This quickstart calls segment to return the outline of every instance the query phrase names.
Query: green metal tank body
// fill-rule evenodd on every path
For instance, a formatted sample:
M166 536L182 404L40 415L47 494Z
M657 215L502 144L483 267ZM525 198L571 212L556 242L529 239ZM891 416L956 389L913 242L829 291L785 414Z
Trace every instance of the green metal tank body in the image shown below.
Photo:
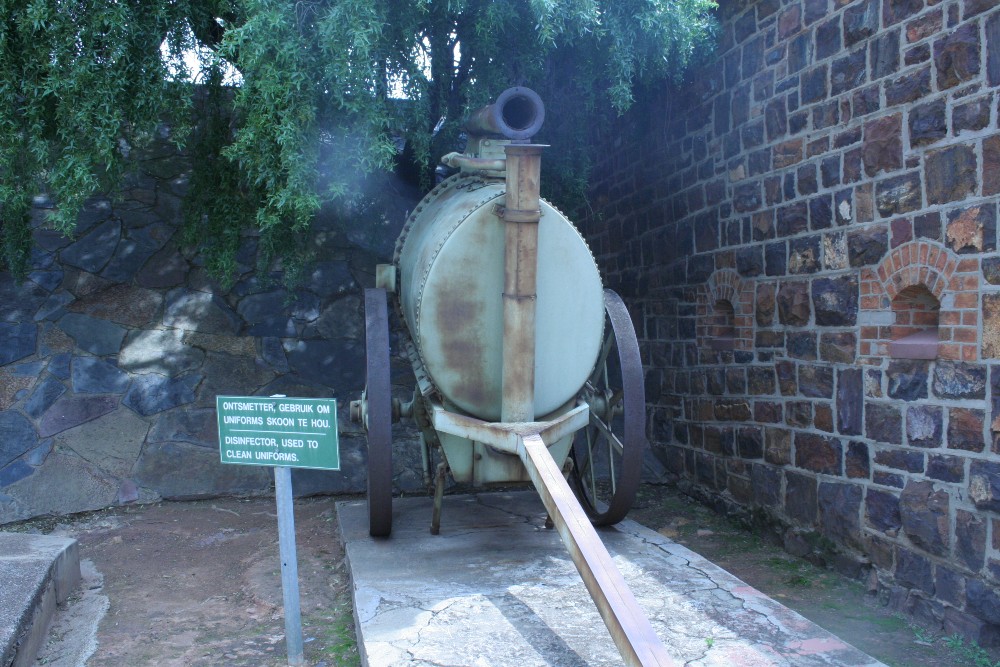
M471 416L487 421L500 421L501 408L504 260L505 224L496 214L496 206L505 204L505 182L501 179L462 173L438 185L415 209L397 247L400 307L425 370L446 401ZM603 289L598 269L587 244L569 220L547 202L542 201L538 238L534 415L540 420L569 406L595 365L602 339L604 318Z

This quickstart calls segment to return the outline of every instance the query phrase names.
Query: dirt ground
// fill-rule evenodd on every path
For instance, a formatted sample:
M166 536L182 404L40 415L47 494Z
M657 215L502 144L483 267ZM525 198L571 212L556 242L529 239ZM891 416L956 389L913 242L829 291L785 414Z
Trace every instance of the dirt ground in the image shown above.
M273 498L251 499L221 499L117 508L51 521L35 521L12 527L18 530L67 534L80 540L82 559L92 562L96 571L57 621L38 663L51 667L200 666L268 667L286 664L276 515ZM964 642L934 635L877 605L861 584L796 559L666 486L644 487L630 517L685 545L889 665L901 667L948 666L995 667L994 658ZM359 666L351 608L350 585L337 529L334 497L297 500L295 512L306 664L316 667ZM67 650L88 622L93 628L87 650ZM74 605L79 610L108 609L97 625L92 611L81 612L90 619L72 618Z

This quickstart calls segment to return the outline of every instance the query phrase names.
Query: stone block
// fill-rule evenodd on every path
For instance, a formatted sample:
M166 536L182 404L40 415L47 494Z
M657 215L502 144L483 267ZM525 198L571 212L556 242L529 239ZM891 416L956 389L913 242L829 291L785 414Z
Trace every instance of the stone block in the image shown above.
M218 436L216 412L214 408L198 409L171 410L161 414L156 420L147 437L149 442L183 442L211 449L218 448Z
M977 23L969 23L946 33L942 37L934 42L933 52L938 86L941 90L951 88L976 77L980 71L980 52L979 27Z
M876 452L874 462L878 465L907 472L924 472L924 453L919 451L914 451L892 448L894 449L883 449Z
M821 360L833 363L852 364L856 358L857 341L855 332L835 332L821 334L819 342L819 355Z
M965 604L965 577L954 570L939 564L934 567L935 581L935 591L936 597L952 605L962 608Z
M883 22L884 26L888 26L897 23L917 14L924 8L924 4L923 0L885 0L883 7Z
M889 217L918 210L922 205L920 175L916 172L911 172L902 175L881 180L876 183L875 200L877 209L881 217Z
M857 43L870 38L879 28L879 3L874 0L866 0L865 2L852 4L845 9L843 16L843 23L844 43L846 47L850 47Z
M60 253L60 261L64 264L75 267L94 274L98 274L107 265L114 253L121 238L121 222L116 219L107 219L84 235L77 241L63 249Z
M959 200L976 192L978 188L977 161L973 147L969 145L955 145L927 153L924 162L924 176L927 187L927 200L929 204L941 204Z
M38 443L38 435L34 427L29 420L19 413L14 411L1 411L0 416L0 468L3 468L35 447Z
M808 283L804 281L785 281L780 284L777 295L777 301L779 320L782 324L790 326L803 326L809 323L811 313L810 308Z
M958 449L975 452L982 452L985 448L985 440L983 431L985 414L983 410L974 408L962 408L954 407L949 409L949 419L947 431L947 441L949 449Z
M930 481L911 481L907 483L900 496L900 514L904 530L913 544L933 554L946 557L949 553L951 528L949 512L950 508L950 498L946 491L935 488L934 483Z
M781 428L765 428L765 444L764 457L767 462L776 465L787 465L791 463L791 448L792 438L791 431Z
M786 336L786 341L788 356L797 359L812 361L817 360L817 337L815 332L811 331L789 331Z
M75 356L72 362L72 384L74 393L121 394L126 390L130 379L127 373L122 371L112 364L98 358L93 357Z
M1000 624L1000 593L996 588L978 579L969 578L967 582L966 589L967 609L986 621L995 625Z
M66 395L58 399L43 416L39 421L38 428L40 437L45 438L97 418L114 410L118 404L118 396L98 395Z
M837 394L836 399L837 421L837 429L841 434L860 435L861 431L863 403L863 389L861 369L856 368L840 369L837 374Z
M863 47L842 57L835 59L831 65L830 71L831 87L830 92L831 96L836 96L861 86L867 78L867 49Z
M868 479L870 475L870 461L867 444L856 441L851 441L848 446L845 456L845 472L847 477L853 479Z
M37 383L32 393L25 403L23 408L25 413L36 420L43 415L61 395L66 392L66 388L64 384L52 376L47 376Z
M960 509L956 509L955 518L955 554L959 562L973 572L978 572L983 568L985 561L985 556L987 525L985 520L977 514Z
M788 401L785 407L785 416L786 422L789 426L801 428L807 428L812 426L812 406L811 402L805 401Z
M899 69L900 63L900 29L886 31L879 35L869 44L869 57L871 64L871 80L881 79L896 73Z
M30 322L18 323L8 323L0 322L0 367L12 363L35 353L38 328L36 324Z
M799 370L799 392L804 396L816 398L833 398L833 370L830 366L810 365L800 365Z
M828 278L817 278L812 281L812 296L815 315L815 323L820 326L852 326L856 325L858 302L858 289L857 276L851 275Z
M903 168L902 145L902 114L895 114L864 123L864 142L862 146L862 156L865 167L865 173L870 177L877 175L881 170L888 173Z
M747 369L747 388L750 395L773 395L776 391L776 376L773 367L763 366L753 366Z
M195 390L204 377L202 375L194 374L178 378L172 378L154 373L136 376L121 403L143 416L147 416L193 402L195 398Z
M930 561L926 558L908 549L900 547L897 551L895 575L896 581L906 586L919 589L931 595L935 593L934 573Z
M928 103L914 106L909 113L909 138L911 148L931 144L947 136L948 130L945 101L941 99Z
M763 458L764 450L764 436L761 428L757 427L739 427L736 433L736 440L737 452L740 457L746 459L759 459Z
M983 140L983 195L987 196L1000 194L1000 134L996 134Z
M779 507L781 500L781 474L780 470L764 465L752 465L751 472L751 486L756 504L766 507Z
M97 356L104 356L118 353L127 330L120 326L107 321L76 313L66 313L57 323L58 327L73 339L77 347Z
M879 264L888 250L888 232L883 228L873 228L849 233L848 238L848 249L850 266L859 267Z
M798 389L796 379L796 366L794 362L786 360L782 360L775 363L775 369L777 374L779 387L782 396L793 396L798 393Z
M775 306L775 288L774 283L759 283L756 288L755 309L755 313L756 321L759 326L768 326L773 322L773 318Z
M939 447L942 442L942 433L943 411L941 407L930 405L909 405L906 411L906 424L907 444L916 447L932 448Z
M838 439L810 433L797 432L794 439L795 443L795 466L818 473L842 476L842 444Z
M868 488L865 499L865 514L868 525L884 533L895 535L896 531L902 526L899 498L893 493L872 488Z
M131 373L158 373L163 375L176 376L200 367L206 355L203 351L184 343L185 331L180 329L167 330L136 330L131 332L121 350L118 361L119 367Z
M822 533L837 544L860 550L864 548L861 537L860 517L863 489L858 484L821 482L818 489L819 526Z
M1000 85L1000 14L993 13L985 22L987 80L989 85L995 87Z
M972 460L970 470L969 497L978 509L1000 512L1000 463L990 461Z
M946 482L958 483L963 481L965 477L965 458L956 456L932 455L928 458L926 474L928 478Z
M792 520L809 527L815 525L817 517L818 506L817 491L817 480L811 475L800 474L789 471L785 474L786 478L784 504L785 512Z
M114 411L61 433L54 438L57 450L63 452L71 451L90 463L115 477L128 477L139 455L149 429L149 424L130 410L120 407Z
M804 274L813 273L819 270L820 248L820 236L810 236L793 239L789 241L789 250L788 269L790 274Z
M865 407L865 430L868 437L876 441L892 444L902 444L902 417L898 407L890 404L869 401Z
M905 104L926 98L931 92L931 72L930 67L924 67L908 73L884 84L886 103L889 107Z
M986 366L978 364L942 360L935 364L932 387L935 396L948 399L984 399L986 391Z
M995 359L1000 358L1000 294L992 293L982 294L983 321L982 328L982 353L984 358Z
M888 397L908 401L921 399L928 397L928 362L920 360L909 360L893 359L889 364L886 374L888 385Z
M992 202L956 210L949 212L946 228L946 240L949 247L958 254L980 253L987 250L993 250L996 246L996 207Z

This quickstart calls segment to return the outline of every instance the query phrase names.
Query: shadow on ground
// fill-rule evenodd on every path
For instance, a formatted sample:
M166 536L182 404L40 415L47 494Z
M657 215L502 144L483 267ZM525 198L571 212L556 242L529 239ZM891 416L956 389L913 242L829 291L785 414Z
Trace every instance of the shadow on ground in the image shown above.
M65 534L79 539L82 559L91 562L99 575L77 598L107 597L106 612L96 627L96 646L86 663L60 643L81 634L73 628L72 614L62 614L38 663L53 667L112 667L123 666L204 667L219 665L266 667L286 664L276 516L273 498L207 500L126 507L4 527L21 531ZM645 486L630 517L699 553L760 590L888 665L900 667L995 667L990 657L967 644L934 635L880 606L861 584L796 558L668 486ZM349 667L360 664L355 642L349 582L335 516L335 498L297 499L295 509L306 662L315 667ZM74 621L94 626L94 618Z

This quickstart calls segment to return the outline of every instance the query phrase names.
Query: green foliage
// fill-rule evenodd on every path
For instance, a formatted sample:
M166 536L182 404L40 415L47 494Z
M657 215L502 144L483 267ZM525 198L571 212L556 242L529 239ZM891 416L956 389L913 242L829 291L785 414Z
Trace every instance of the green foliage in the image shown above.
M395 140L403 139L425 187L431 185L436 159L458 146L463 118L513 84L535 88L546 102L548 122L538 139L555 146L546 156L546 195L572 214L585 202L591 127L634 103L634 89L678 78L699 50L712 39L714 0L305 0L0 0L0 167L3 267L22 275L28 263L30 197L46 190L57 204L49 223L69 233L87 196L112 190L128 165L129 155L149 141L162 121L195 159L186 214L186 241L205 248L208 267L218 276L233 276L240 237L257 230L262 260L257 271L271 269L299 245L314 214L327 201L350 206L367 174L392 168L398 159ZM189 73L185 57L198 48L201 58ZM284 261L286 275L297 269Z

